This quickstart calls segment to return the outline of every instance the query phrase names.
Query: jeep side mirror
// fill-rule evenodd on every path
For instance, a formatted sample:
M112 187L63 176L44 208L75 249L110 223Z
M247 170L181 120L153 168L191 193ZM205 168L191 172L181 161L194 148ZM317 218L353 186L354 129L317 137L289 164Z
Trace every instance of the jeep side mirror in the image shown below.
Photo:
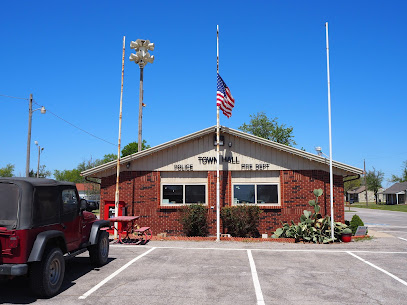
M86 210L87 206L87 200L85 199L80 199L80 210L82 211Z

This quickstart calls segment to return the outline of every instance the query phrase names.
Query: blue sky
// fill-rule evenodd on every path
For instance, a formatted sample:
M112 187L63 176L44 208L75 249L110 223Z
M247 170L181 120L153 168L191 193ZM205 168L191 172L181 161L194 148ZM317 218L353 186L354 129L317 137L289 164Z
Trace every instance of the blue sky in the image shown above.
M36 102L71 123L107 141L95 138L73 127L49 113L43 115L34 111L32 127L31 167L35 169L37 162L36 140L45 148L40 161L51 171L75 168L79 162L117 152L117 145L121 73L122 39L126 35L126 52L123 106L122 146L137 140L138 118L139 67L127 59L132 51L129 47L130 41L141 37L155 43L155 62L146 66L144 73L144 101L147 105L143 112L143 137L151 147L216 124L216 25L220 26L220 73L237 101L231 119L221 116L221 124L236 129L250 119L248 115L263 111L270 117L278 117L278 121L294 128L296 147L315 153L314 146L320 146L329 155L325 23L329 22L332 116L333 159L362 169L365 158L367 169L375 168L384 172L386 180L393 174L400 175L403 161L407 160L407 143L405 139L406 104L407 4L403 1L236 1L3 1L0 5L0 94L26 98L32 93ZM15 164L15 175L25 175L28 114L28 101L0 96L2 111L0 146L0 168L9 163Z

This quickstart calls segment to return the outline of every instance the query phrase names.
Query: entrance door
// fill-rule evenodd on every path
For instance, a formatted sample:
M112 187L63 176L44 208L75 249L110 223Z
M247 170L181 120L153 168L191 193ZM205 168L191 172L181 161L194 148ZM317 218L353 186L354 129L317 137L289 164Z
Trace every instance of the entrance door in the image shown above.
M61 193L62 199L62 213L61 218L64 229L65 237L68 249L70 251L78 248L81 240L82 224L82 217L80 217L80 202L75 188L63 188Z

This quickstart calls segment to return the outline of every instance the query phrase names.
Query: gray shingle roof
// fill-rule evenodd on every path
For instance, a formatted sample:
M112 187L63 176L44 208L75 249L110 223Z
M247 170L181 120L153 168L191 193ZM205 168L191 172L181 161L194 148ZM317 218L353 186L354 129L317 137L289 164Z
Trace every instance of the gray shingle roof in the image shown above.
M349 194L358 194L365 191L365 186L359 186L361 187L356 187L352 189L347 192Z
M386 194L395 194L401 192L405 192L407 189L407 182L400 182L402 183L397 183L388 188L384 191L381 193Z

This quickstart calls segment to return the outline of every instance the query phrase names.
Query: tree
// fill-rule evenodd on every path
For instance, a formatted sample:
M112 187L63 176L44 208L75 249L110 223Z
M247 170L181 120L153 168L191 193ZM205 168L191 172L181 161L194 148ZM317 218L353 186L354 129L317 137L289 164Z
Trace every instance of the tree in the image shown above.
M120 157L124 157L135 153L138 152L138 143L136 142L132 142L124 146L124 147L121 152L122 156ZM150 148L150 145L147 145L146 140L143 140L142 143L142 150L144 150Z
M50 176L51 176L51 172L45 169L46 167L45 165L41 165L39 169L39 178L46 178ZM29 177L37 177L37 172L33 172L35 171L32 169L31 170L29 173Z
M80 177L80 172L77 168L75 169L69 170L65 170L59 171L61 170L55 170L54 172L54 176L55 180L60 181L68 181L76 183L80 183L84 181L84 179L81 175Z
M344 180L344 192L345 194L350 190L354 188L362 186L361 185L361 179L353 179L355 178L348 180Z
M277 121L278 118L269 119L264 112L259 112L256 114L250 115L251 119L249 124L244 123L244 124L238 128L243 131L254 135L260 137L283 144L290 146L296 145L296 142L294 140L293 129L292 127L288 127L284 124L279 125Z
M376 204L378 203L377 193L380 187L381 189L382 185L382 182L384 177L384 173L381 171L376 171L376 170L373 166L373 170L372 171L368 171L366 175L366 181L367 189L374 192L374 193Z
M396 183L403 182L407 182L407 161L405 161L403 162L402 171L402 176L397 176L393 174L390 180L390 182Z
M101 159L89 160L79 163L75 169L69 170L55 170L54 173L54 178L59 181L68 181L76 183L82 183L86 182L85 178L80 175L83 171L117 159L117 155L113 154L107 154Z
M16 167L12 164L7 164L5 167L1 168L0 169L0 177L13 177L14 167Z

